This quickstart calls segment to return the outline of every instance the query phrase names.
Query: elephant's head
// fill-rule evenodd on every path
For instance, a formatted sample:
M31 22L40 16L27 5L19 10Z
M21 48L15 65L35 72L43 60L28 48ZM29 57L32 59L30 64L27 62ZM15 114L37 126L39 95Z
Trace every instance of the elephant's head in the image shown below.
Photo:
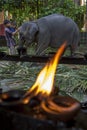
M26 48L32 43L35 41L35 37L37 32L38 32L38 27L36 23L37 22L25 22L25 24L24 22L20 28L19 35L19 46L18 50L21 51L23 51L22 48L25 49L23 48L25 45Z

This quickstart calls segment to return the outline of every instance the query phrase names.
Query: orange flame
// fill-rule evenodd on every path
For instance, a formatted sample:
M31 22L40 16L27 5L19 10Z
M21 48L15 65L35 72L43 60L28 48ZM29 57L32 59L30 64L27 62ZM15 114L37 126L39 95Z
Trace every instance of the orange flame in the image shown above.
M50 61L50 63L49 61L43 69L42 69L37 78L36 81L32 87L28 90L27 95L29 93L33 93L34 97L35 96L39 94L40 94L46 97L51 94L53 88L54 80L55 73L56 71L57 65L62 54L66 46L66 42L59 48L61 49L58 49L57 53L55 55Z

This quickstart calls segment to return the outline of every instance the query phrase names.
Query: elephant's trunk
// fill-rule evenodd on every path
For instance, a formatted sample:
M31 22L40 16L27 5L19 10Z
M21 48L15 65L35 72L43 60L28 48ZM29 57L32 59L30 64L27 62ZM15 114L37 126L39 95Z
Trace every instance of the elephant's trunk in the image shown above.
M24 40L23 42L19 37L19 45L17 49L18 55L22 57L22 56L27 54L27 50L25 46L24 48L24 42L23 44Z

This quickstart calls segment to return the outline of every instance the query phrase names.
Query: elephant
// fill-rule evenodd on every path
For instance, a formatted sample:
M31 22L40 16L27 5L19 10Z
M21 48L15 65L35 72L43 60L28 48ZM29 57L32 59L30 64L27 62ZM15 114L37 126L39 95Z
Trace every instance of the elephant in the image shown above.
M42 17L40 18L35 21L31 21L25 22L21 25L19 33L20 38L19 39L20 43L19 44L19 51L21 51L20 47L21 49L25 44L26 48L31 44L35 42L37 43L36 55L43 55L48 47L59 48L66 40L67 44L66 48L69 47L70 47L70 54L73 55L77 49L80 38L80 34L79 29L77 25L72 19L61 14L52 14L44 17Z

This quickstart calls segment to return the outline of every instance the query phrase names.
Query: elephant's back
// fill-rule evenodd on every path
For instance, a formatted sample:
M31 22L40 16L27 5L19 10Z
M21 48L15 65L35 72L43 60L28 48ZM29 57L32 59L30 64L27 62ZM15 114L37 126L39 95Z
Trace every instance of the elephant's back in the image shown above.
M67 33L67 34L72 31L73 28L77 28L76 24L71 18L63 16L63 15L54 14L52 15L51 15L44 17L46 20L49 27L50 31L56 34L57 33L63 35L64 32L64 35L66 31ZM53 31L54 28L55 31Z
M51 46L56 47L61 45L61 43L65 42L63 41L68 41L68 44L72 44L74 36L72 35L76 35L77 37L78 38L74 37L78 40L76 42L78 41L79 37L79 30L77 25L76 24L71 18L63 16L64 15L53 14L55 15L50 15L45 17L46 20L49 27L49 29L51 33L51 44L50 42Z
M66 33L64 32L70 33L71 32L73 28L78 28L76 24L71 18L63 16L64 15L58 14L51 14L53 15L49 15L41 18L37 20L39 27L41 27L41 30L43 28L44 30L46 26L47 27L51 33L55 35L58 34L62 35Z
M63 16L64 15L58 14L53 14L51 15L50 15L43 17L38 20L41 26L40 26L42 30L45 29L50 32L51 39L50 40L50 44L52 47L56 47L61 45L61 42L62 44L65 40L69 42L67 43L70 43L71 44L73 39L73 35L74 35L76 34L78 38L79 36L79 30L77 25L76 24L71 18ZM78 39L77 40L78 42Z

